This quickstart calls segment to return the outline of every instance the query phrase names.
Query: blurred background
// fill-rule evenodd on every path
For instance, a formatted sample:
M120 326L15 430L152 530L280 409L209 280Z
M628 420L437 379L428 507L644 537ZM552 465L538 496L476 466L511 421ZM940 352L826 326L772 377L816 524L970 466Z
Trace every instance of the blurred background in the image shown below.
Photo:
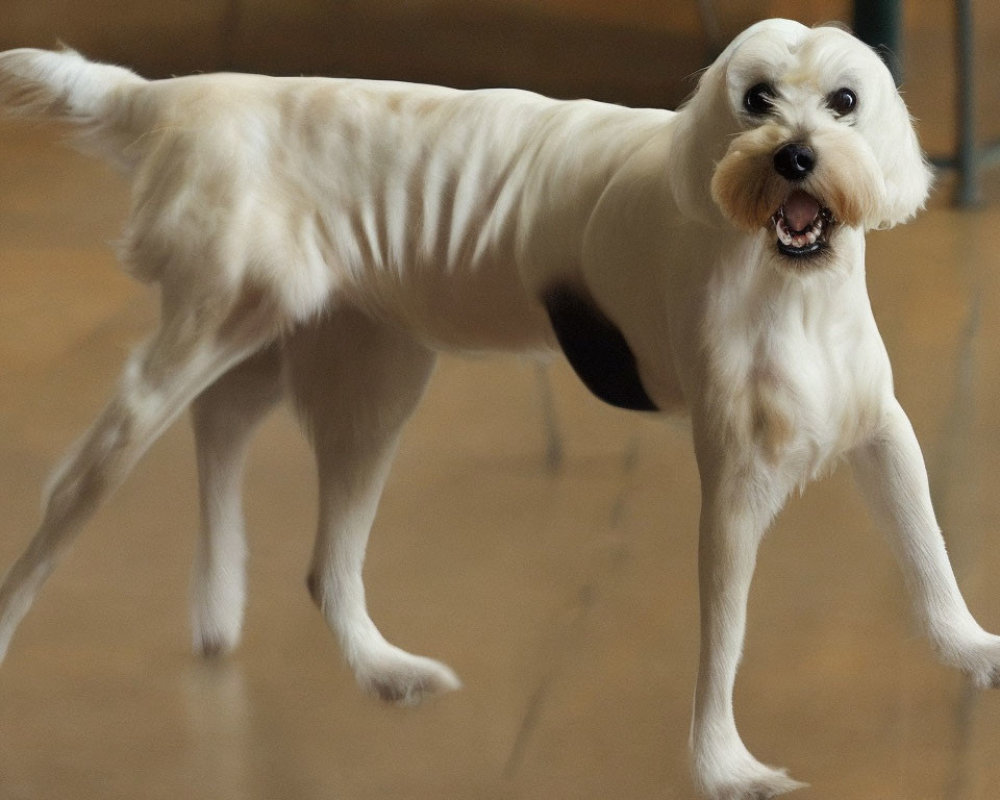
M562 362L445 358L406 434L375 525L366 576L373 615L391 641L451 663L466 687L419 710L386 709L360 695L303 587L316 506L310 456L289 415L280 411L265 425L251 454L247 482L251 593L244 644L233 656L206 664L190 655L186 622L187 581L197 524L194 462L188 425L174 425L87 529L26 620L0 673L0 798L382 799L690 798L686 743L697 658L696 542L698 482L686 426L610 409L590 397ZM393 78L471 87L505 85L634 105L674 107L693 89L695 74L745 25L768 16L851 23L856 11L850 3L651 0L226 0L222 2L0 0L0 47L66 45L156 77L216 69ZM813 785L795 796L844 800L993 800L1000 782L1000 694L977 693L937 661L911 621L898 571L843 469L791 502L762 548L737 694L737 720L751 751ZM3 122L0 144L0 564L10 564L37 523L38 492L51 466L100 409L127 351L155 324L155 300L117 271L111 246L127 209L127 191L106 167L69 152L46 130ZM955 206L955 173L942 169L928 209L914 224L870 236L868 272L874 310L894 363L897 389L923 443L938 512L966 598L984 626L1000 630L1000 288L1000 170L975 170L974 204ZM944 0L903 2L897 45L904 93L929 154L950 160L959 145L958 95L967 88L974 112L968 138L983 146L1000 132L1000 7L975 6L968 76L956 67L956 11Z

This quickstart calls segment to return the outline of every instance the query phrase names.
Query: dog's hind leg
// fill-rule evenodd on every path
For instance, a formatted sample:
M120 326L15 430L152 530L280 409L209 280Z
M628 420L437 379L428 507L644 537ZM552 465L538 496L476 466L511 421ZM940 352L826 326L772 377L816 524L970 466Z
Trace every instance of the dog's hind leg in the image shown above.
M150 343L130 357L115 395L51 480L41 524L25 552L18 558L0 585L0 659L5 654L12 635L47 577L101 501L119 485L149 446L210 382L221 373L274 338L278 332L277 314L267 301L253 296L228 306L215 296L204 306L190 306L165 292L162 325Z
M246 550L241 487L246 452L252 431L282 397L280 345L276 343L260 351L224 374L192 403L192 416L198 465L201 523L192 576L191 613L193 645L196 652L208 656L229 652L237 645L241 633L246 592L245 573Z
M352 308L340 308L310 328L298 331L286 344L292 395L315 449L319 480L319 524L308 582L310 593L338 638L344 654L360 685L369 693L388 701L409 706L436 692L457 688L459 683L452 671L441 663L407 653L386 641L367 613L362 574L366 546L377 505L402 428L419 401L435 361L435 355L398 330L376 322Z

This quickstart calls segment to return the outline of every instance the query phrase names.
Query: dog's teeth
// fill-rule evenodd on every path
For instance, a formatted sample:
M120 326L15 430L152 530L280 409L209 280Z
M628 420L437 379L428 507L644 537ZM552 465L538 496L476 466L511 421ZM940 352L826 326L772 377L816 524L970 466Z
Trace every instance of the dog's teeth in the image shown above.
M814 219L808 229L803 231L791 231L782 212L778 212L773 216L771 221L773 225L779 241L783 246L799 249L809 247L816 244L824 234L829 220L828 212L824 211Z
M776 231L779 239L785 246L792 246L793 238L792 234L788 230L783 218L778 218L776 225Z

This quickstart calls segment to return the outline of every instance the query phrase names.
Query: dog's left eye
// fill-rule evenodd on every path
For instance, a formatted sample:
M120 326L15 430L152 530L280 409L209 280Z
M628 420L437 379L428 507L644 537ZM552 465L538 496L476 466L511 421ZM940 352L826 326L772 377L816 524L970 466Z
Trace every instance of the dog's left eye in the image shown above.
M854 91L848 88L843 87L830 94L827 99L827 106L839 116L844 116L851 113L856 109L857 103L857 97Z

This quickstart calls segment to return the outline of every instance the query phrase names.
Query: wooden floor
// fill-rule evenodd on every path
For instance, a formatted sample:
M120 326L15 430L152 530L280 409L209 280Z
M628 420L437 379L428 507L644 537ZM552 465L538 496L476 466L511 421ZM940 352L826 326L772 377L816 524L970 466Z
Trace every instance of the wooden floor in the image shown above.
M445 360L406 436L377 521L366 572L373 615L392 641L451 663L466 688L416 711L390 710L361 696L304 589L316 494L307 452L289 416L279 412L259 435L248 476L252 592L244 645L230 658L205 664L189 654L185 607L196 521L192 439L185 423L172 428L86 531L21 628L0 675L0 797L174 800L592 799L691 798L685 748L698 650L695 543L698 483L686 428L615 411L591 398L561 363L545 368L524 360ZM846 800L993 800L1000 789L1000 693L975 693L935 660L908 617L900 576L844 470L792 501L765 544L751 605L748 643L738 683L737 713L745 740L758 756L813 784L798 797ZM5 126L0 137L0 564L11 562L37 523L39 490L50 466L101 407L126 352L154 322L153 302L116 270L110 246L126 204L123 189L106 169L58 148L36 130ZM938 509L963 590L983 625L1000 630L1000 238L1000 193L974 213L951 210L945 188L915 224L870 237L869 282L878 319L894 362L898 390L923 443Z

